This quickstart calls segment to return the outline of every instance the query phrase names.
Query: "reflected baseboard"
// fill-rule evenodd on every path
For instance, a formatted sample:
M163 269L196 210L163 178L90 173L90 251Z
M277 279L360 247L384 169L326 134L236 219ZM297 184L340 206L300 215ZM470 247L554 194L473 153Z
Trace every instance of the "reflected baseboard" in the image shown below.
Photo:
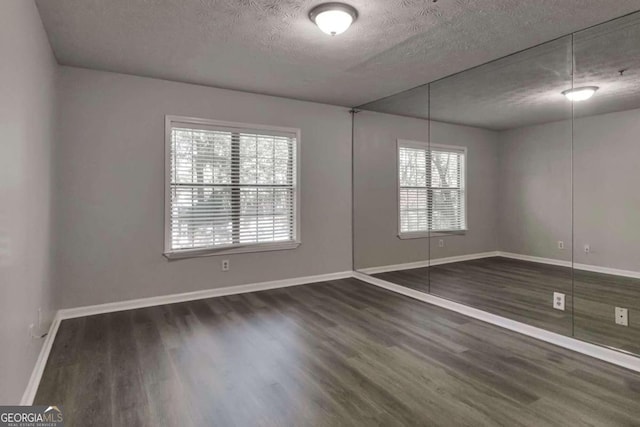
M439 265L473 260L492 257L501 257L551 265L573 268L577 270L593 272L631 278L636 278L640 279L640 272L579 263L573 263L569 260L563 260L547 258L501 251L492 251L448 257L405 263L373 267L358 269L357 271L365 274L372 275L382 273L420 268Z
M496 256L533 262L559 266L572 267L576 270L593 272L618 276L633 278L640 278L640 272L606 267L594 265L578 263L572 263L572 261L547 258L533 256L507 252L497 251Z
M513 259L532 262L550 265L560 266L567 267L571 268L572 264L571 260L564 260L540 257L521 254L501 251L497 251L496 256Z
M490 251L492 252L487 252L440 258L428 260L406 263L358 269L357 271L368 275L383 273L393 271L407 270L445 264L472 260L499 256L497 251Z

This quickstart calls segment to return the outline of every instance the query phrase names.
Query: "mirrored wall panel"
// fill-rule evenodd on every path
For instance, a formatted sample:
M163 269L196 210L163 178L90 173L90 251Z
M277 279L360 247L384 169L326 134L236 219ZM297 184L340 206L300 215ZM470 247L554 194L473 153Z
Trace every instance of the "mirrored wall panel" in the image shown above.
M394 282L400 281L424 292L429 292L428 264L429 260L428 190L428 139L429 133L428 106L428 86L423 86L384 99L355 110L353 117L354 171L354 263L357 270Z
M574 192L574 217L575 337L640 354L640 14L636 14L574 34L575 71L574 84L575 88L591 88L595 93L585 89L585 96L592 95L588 99L574 103Z
M450 300L554 332L640 355L640 138L640 12L575 33L428 84L358 107L354 116L354 267L359 271L394 284Z
M572 38L568 36L432 83L430 93L433 201L432 210L430 290L433 294L552 331L568 335L572 334L571 207L571 123L572 105L561 92L572 88ZM563 300L562 307L554 307L554 294Z

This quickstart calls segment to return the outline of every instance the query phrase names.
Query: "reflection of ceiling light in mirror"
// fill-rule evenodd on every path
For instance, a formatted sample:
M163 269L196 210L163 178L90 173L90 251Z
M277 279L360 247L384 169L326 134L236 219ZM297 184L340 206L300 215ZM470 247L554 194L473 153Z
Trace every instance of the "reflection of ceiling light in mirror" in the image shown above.
M355 8L346 4L340 3L326 3L317 6L312 9L309 14L309 18L325 33L333 36L345 32L356 19L357 17L357 12Z
M586 100L592 97L599 88L596 86L589 86L583 87L575 88L563 91L562 94L566 96L569 100L573 102Z

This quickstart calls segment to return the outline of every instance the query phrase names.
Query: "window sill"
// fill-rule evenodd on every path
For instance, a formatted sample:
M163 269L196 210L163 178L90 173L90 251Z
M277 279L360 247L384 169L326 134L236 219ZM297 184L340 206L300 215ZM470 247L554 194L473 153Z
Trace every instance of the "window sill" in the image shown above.
M428 232L415 232L413 233L402 233L398 234L398 238L402 240L417 239L426 238L430 237Z
M252 244L219 248L213 248L190 250L181 250L168 252L164 252L163 255L169 260L174 260L190 258L227 255L234 254L260 252L284 250L288 250L295 249L300 246L301 242L295 241L291 242L272 243L256 244Z
M417 239L433 237L442 237L460 235L465 235L468 230L463 230L447 231L427 232L405 233L398 234L398 238L402 240Z
M464 230L441 231L433 232L431 233L431 237L442 237L460 235L464 235L466 234L468 230L464 229Z

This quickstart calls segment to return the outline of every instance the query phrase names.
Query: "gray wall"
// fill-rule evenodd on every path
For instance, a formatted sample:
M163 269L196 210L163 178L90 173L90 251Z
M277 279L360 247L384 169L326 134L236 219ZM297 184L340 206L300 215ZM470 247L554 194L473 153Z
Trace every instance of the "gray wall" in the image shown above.
M640 109L575 119L573 126L573 194L574 206L573 219L575 251L573 260L577 263L636 271L640 271L640 195L638 190L640 149ZM500 196L501 218L500 250L561 260L571 260L571 153L571 122L564 121L501 132L499 150L501 178ZM557 249L557 240L565 240L565 251ZM591 252L586 254L583 247L590 244Z
M499 133L498 155L499 159L498 215L499 221L499 250L527 255L571 261L571 256L572 204L571 197L571 122L562 121L548 124L519 128ZM558 241L564 241L565 250L558 249Z
M112 73L65 67L61 67L59 83L59 114L56 207L60 237L57 242L56 282L63 285L59 304L64 308L265 281L351 270L351 118L346 108L311 103ZM301 128L301 246L293 250L197 258L169 262L163 257L164 167L164 118L166 114ZM222 258L230 259L231 271L222 273L220 266Z
M0 404L15 404L20 401L43 341L31 339L28 330L29 324L37 324L37 308L43 309L43 330L47 328L53 313L51 275L51 175L56 64L35 6L31 0L3 0L0 4L0 114L0 129L2 137L0 144L0 374Z
M362 111L355 116L354 137L354 233L355 265L357 269L427 260L429 254L429 242L426 238L402 240L398 238L397 163L397 138L427 142L429 131L427 121L381 113ZM497 136L496 132L470 127L452 125L434 122L431 127L431 142L439 144L464 146L468 148L467 177L469 230L465 235L444 237L445 248L437 248L437 238L431 245L431 258L437 258L496 250L497 236L495 211L497 198Z
M354 264L356 269L420 261L428 259L428 239L410 239L402 240L398 238L397 153L397 138L418 141L426 141L428 134L428 123L423 120L367 111L361 111L355 115L354 126Z
M574 219L575 247L574 262L579 263L636 271L640 270L640 109L577 119L574 124ZM586 255L583 249L585 244L589 244L592 250Z
M498 199L498 157L497 134L493 131L473 127L454 125L436 122L432 122L431 129L431 144L437 144L454 145L467 147L467 213L468 231L463 235L452 235L445 237L435 237L431 239L430 250L430 255L432 259L492 251L496 250L498 239L497 205ZM437 243L439 239L444 240L444 247L440 248Z

